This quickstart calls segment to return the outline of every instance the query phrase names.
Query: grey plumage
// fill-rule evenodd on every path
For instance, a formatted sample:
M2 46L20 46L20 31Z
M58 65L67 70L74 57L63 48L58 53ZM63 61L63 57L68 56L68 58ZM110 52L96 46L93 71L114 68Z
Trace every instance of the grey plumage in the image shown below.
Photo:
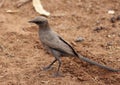
M45 69L49 69L57 60L59 62L58 71L57 69L56 75L59 75L59 71L61 64L60 56L61 57L65 55L67 55L74 56L80 58L80 59L90 63L96 65L100 67L111 71L116 72L120 71L120 70L117 70L103 65L89 59L84 57L76 52L72 47L70 44L69 44L56 33L51 29L50 28L49 23L48 25L48 21L45 17L39 16L30 21L29 22L37 24L39 27L39 37L41 42L50 53L52 53L55 58L55 59L50 65L45 68Z

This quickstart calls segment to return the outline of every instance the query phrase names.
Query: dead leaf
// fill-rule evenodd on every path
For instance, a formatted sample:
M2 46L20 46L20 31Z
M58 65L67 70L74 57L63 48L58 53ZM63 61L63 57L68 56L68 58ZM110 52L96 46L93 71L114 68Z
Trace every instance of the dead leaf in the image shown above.
M41 4L40 0L33 0L33 5L36 11L37 12L42 15L49 16L51 14L45 10L44 9L42 5Z

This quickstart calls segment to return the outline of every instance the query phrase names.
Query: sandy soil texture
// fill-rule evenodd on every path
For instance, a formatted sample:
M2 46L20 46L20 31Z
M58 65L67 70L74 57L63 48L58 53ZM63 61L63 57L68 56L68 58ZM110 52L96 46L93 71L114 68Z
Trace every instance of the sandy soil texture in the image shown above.
M57 63L54 65L52 70L47 71L43 71L42 68L50 63L54 58L52 55L46 53L43 49L38 37L38 27L33 24L29 24L27 21L39 15L35 12L31 2L28 3L18 8L16 6L18 0L6 0L3 5L0 9L0 85L120 85L120 73L113 73L97 67L88 63L82 61L76 58L70 58L68 57L62 58L62 63L61 72L63 73L64 77L53 78L51 75L56 71ZM120 0L41 0L42 3L45 9L51 13L51 15L48 19L52 29L56 31L61 36L66 40L76 49L78 53L80 53L85 56L102 64L104 64L117 69L120 69L120 18L116 19L120 14ZM81 42L74 42L79 37L83 37L85 41ZM109 10L114 10L115 14L113 15L108 13ZM9 10L15 11L12 13L8 13Z

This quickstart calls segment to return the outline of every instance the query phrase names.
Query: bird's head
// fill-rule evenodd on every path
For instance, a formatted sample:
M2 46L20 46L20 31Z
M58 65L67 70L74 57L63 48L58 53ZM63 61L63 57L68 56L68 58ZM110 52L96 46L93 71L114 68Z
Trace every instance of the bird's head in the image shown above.
M30 23L34 23L40 26L40 27L43 26L47 26L48 25L48 21L47 18L46 18L42 16L38 16L33 19L28 22Z

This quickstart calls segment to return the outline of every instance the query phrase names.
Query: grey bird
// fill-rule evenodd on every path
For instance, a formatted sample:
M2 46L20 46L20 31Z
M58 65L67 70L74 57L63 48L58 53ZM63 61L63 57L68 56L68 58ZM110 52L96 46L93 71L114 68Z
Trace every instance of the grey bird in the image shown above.
M117 72L120 71L119 69L114 69L110 67L100 64L85 57L84 57L76 52L70 44L69 44L63 39L55 32L50 28L47 18L46 18L42 16L37 16L39 17L35 17L34 19L29 21L30 23L34 23L38 25L39 26L39 30L38 34L39 32L39 37L41 42L49 53L51 53L55 58L55 60L49 65L44 69L48 69L51 68L52 65L57 61L58 61L58 68L55 74L55 76L59 76L60 75L59 72L61 65L61 61L60 59L61 57L66 55L67 56L73 56L78 58L91 64L93 64L100 67L113 72Z

